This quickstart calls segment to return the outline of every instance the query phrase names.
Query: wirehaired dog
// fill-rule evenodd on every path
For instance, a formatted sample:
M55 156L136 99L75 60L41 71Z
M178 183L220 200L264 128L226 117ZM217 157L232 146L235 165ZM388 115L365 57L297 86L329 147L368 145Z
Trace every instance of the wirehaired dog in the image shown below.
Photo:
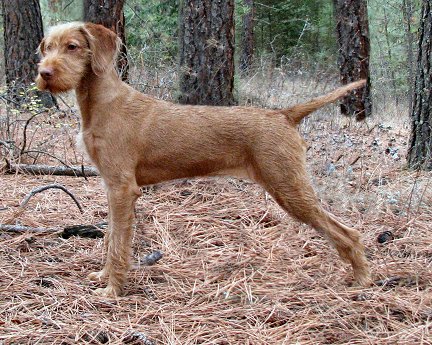
M39 48L42 57L36 82L39 89L57 93L75 89L82 120L81 133L82 141L89 156L99 170L107 191L109 210L109 229L105 237L106 263L102 271L89 274L89 280L108 279L107 287L95 290L96 294L104 296L116 296L121 294L130 264L134 203L141 194L140 186L152 184L174 179L202 176L228 175L252 180L263 186L274 198L282 208L295 218L310 225L328 238L336 248L341 258L352 265L355 279L360 285L368 285L370 281L369 270L359 232L340 223L335 217L322 208L310 184L305 167L306 144L299 134L297 127L302 119L315 110L346 95L352 90L365 86L362 80L339 88L328 94L287 109L273 110L244 107L220 107L179 105L153 98L135 90L120 80L115 69L115 62L120 43L116 34L102 26L89 23L70 23L53 27L42 41Z

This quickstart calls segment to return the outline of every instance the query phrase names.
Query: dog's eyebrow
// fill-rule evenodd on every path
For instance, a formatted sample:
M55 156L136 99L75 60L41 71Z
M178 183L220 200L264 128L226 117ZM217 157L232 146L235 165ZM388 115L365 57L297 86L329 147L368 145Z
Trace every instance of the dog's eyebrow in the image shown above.
M66 44L70 44L72 43L80 46L82 45L82 41L81 43L78 39L72 38L67 40L66 39Z

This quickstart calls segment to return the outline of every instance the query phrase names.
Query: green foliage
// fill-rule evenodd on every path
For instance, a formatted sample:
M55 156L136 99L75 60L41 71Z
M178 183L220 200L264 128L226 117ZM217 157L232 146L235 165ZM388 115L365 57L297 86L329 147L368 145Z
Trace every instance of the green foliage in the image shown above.
M331 0L283 0L264 0L256 3L256 21L255 32L257 55L271 55L277 61L286 56L304 58L313 61L322 59L327 60L335 56L336 44L334 31L333 6ZM166 62L173 62L177 61L178 37L178 23L180 0L128 0L125 6L125 12L128 46L132 54L139 54L146 64L151 66ZM242 27L242 17L248 9L243 4L243 0L235 0L236 38L237 45L239 44Z
M335 55L336 45L334 30L335 25L332 10L332 0L310 0L306 1L298 0L263 0L256 3L256 26L255 28L257 49L259 53L270 53L278 60L283 56L293 57L294 56L316 60L317 57L324 58Z
M410 81L408 79L409 67L408 60L407 29L407 24L403 14L403 0L369 0L368 5L369 24L370 28L371 54L371 69L374 80L377 84L390 82L395 97L405 95L409 88ZM414 40L413 53L414 62L416 61L417 55L417 33L419 24L421 0L412 0L413 8L413 12L410 21L411 31Z
M260 0L254 2L256 11L255 22L255 44L257 61L271 62L272 67L283 63L295 69L317 68L324 65L336 70L337 49L333 8L333 0ZM402 10L404 2L409 1L413 2L413 14L409 20L414 41L413 46L413 57L416 61L417 37L421 0L368 0L369 22L370 29L372 78L374 83L391 83L395 94L404 95L409 88L407 56L408 50L406 35L407 22ZM127 0L124 9L125 14L127 43L131 63L141 69L144 65L147 69L159 70L164 67L173 68L177 64L179 7L182 0ZM82 19L83 0L40 0L45 27L58 23ZM242 27L242 17L248 10L243 0L235 0L235 10L237 55L240 50ZM0 59L0 68L3 68L3 59Z
M156 66L163 63L176 61L177 57L178 43L178 18L179 0L131 0L126 2L124 10L125 14L128 46L132 54L139 54L141 58L145 61L146 65L152 65Z

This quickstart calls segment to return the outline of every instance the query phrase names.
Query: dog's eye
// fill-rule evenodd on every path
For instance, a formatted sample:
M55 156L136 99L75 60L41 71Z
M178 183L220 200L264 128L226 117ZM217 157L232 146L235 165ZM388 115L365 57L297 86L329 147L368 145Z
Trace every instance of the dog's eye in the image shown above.
M52 49L52 45L50 44L46 46L45 49L47 51L51 50Z
M73 51L77 49L78 46L75 44L72 43L68 45L68 49L69 51Z

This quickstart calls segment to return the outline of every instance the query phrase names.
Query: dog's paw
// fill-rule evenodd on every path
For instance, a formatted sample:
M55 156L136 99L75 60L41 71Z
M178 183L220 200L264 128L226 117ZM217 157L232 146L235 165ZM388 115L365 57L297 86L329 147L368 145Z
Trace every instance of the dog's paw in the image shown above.
M101 280L101 279L107 277L103 269L102 271L94 272L93 272L88 275L88 279L91 281L97 282Z
M105 287L107 288L99 288L93 291L94 295L102 297L113 298L120 296L120 291L110 286Z
M356 274L355 277L355 282L357 286L364 287L370 287L373 283L373 281L369 272L364 272L361 274Z

